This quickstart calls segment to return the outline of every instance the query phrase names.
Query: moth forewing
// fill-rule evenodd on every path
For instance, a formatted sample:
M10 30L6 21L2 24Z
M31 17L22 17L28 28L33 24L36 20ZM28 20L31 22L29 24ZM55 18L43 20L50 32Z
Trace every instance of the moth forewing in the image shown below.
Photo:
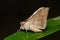
M36 32L41 32L42 30L40 29L45 29L46 27L46 25L48 13L49 8L47 7L42 7L40 8L36 11L24 22L23 21L20 28L22 29L29 30Z

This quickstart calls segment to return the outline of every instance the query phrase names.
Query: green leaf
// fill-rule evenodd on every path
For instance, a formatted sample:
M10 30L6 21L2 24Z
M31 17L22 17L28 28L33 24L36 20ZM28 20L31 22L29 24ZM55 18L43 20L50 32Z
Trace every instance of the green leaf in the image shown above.
M59 17L48 19L47 23L47 27L46 30L42 31L44 32L37 33L31 32L19 31L12 34L4 39L5 40L36 40L40 38L44 37L53 33L59 30L60 30L60 15Z

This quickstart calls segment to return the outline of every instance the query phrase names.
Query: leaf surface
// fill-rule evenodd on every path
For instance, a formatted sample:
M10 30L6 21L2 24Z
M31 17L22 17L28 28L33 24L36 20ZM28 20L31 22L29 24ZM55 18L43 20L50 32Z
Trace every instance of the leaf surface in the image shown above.
M48 19L47 24L47 28L42 32L37 33L31 32L20 31L16 32L5 38L3 39L6 40L36 40L46 36L51 34L60 30L60 15L59 17L53 18Z

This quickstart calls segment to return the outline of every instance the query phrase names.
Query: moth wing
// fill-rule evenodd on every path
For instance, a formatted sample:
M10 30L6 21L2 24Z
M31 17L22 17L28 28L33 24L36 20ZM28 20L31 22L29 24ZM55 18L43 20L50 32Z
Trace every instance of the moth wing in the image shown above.
M46 28L46 24L48 13L49 8L47 7L42 7L40 8L31 15L27 20L27 22L31 23L31 24L35 25L41 29L45 29Z

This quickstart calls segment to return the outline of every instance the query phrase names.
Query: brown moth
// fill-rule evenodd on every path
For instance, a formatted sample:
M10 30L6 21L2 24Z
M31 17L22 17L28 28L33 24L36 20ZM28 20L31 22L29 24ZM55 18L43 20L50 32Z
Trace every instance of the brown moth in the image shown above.
M27 19L25 20L27 21L23 21L19 24L21 24L20 29L25 30L30 30L34 32L41 32L43 28L44 30L46 28L47 20L48 13L49 9L48 7L42 7L40 8L36 11Z

